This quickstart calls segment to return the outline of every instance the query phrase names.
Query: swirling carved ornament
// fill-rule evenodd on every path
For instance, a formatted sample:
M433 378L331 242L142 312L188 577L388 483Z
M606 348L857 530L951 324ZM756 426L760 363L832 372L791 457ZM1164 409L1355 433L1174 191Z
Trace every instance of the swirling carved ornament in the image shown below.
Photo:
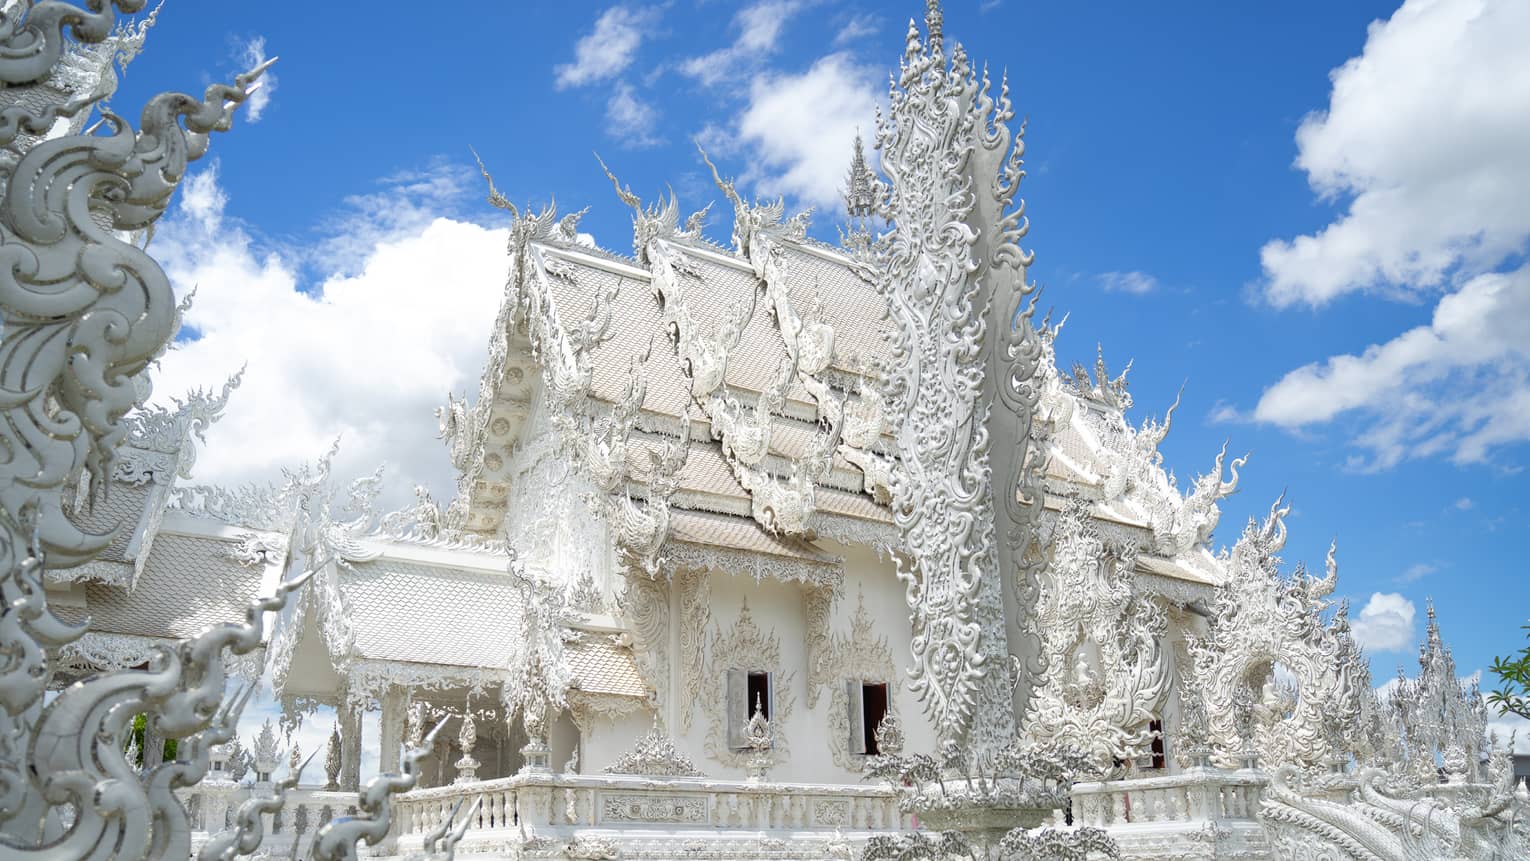
M847 681L878 681L888 685L887 720L883 725L897 733L896 696L900 688L899 675L886 636L878 636L873 618L866 608L863 595L858 595L848 635L841 634L834 637L822 676L829 684L829 743L833 762L850 771L862 771L868 756L850 749L851 720L849 712L850 702L845 686ZM880 741L885 736L879 733L877 737Z
M1100 770L1107 770L1113 761L1142 756L1152 739L1147 724L1160 716L1169 691L1171 667L1163 642L1168 620L1161 606L1133 591L1132 573L1137 549L1106 544L1095 527L1089 503L1075 498L1066 505L1052 534L1052 560L1042 581L1034 611L1046 667L1033 693L1025 733L1039 741L1057 741L1092 753Z
M1427 608L1426 636L1419 653L1420 673L1413 679L1405 678L1399 669L1399 678L1380 705L1382 722L1401 738L1401 750L1396 751L1402 772L1420 785L1426 785L1436 778L1441 767L1451 782L1475 781L1484 777L1481 770L1488 719L1487 707L1476 679L1464 684L1458 676L1451 651L1444 645L1432 601Z
M1322 614L1331 604L1325 599L1337 584L1337 564L1330 549L1326 575L1320 579L1299 568L1290 578L1281 577L1277 553L1285 543L1284 517L1290 509L1277 501L1261 525L1251 520L1237 544L1219 559L1228 579L1219 590L1207 638L1189 638L1197 684L1205 703L1208 739L1214 763L1235 768L1252 752L1266 765L1293 764L1303 768L1323 768L1352 747L1341 738L1354 731L1344 717L1357 685L1352 662L1343 660L1345 649L1341 628L1323 623ZM1292 674L1289 682L1275 675L1277 664ZM1337 733L1330 726L1335 720L1344 722Z
M638 738L632 749L620 755L602 771L609 774L624 774L664 777L700 777L704 776L691 760L679 751L673 739L666 735L656 725L650 732Z
M1485 781L1458 795L1442 795L1398 780L1381 768L1362 767L1354 774L1309 775L1290 764L1275 769L1263 794L1259 813L1277 858L1363 858L1378 861L1410 861L1424 858L1463 861L1467 859L1524 857L1530 850L1530 832L1521 821L1527 802L1515 796L1513 770L1508 752L1500 749L1493 754Z
M770 746L765 755L769 760L780 761L789 756L788 740L781 730L792 714L795 702L793 688L795 672L787 669L782 659L779 639L775 633L762 631L754 620L746 598L741 607L737 620L725 631L717 624L711 637L707 705L710 722L704 744L708 755L727 766L742 768L750 766L756 751L732 749L728 741L728 712L727 679L730 670L763 670L772 674L770 714Z
M280 607L291 584L251 610L244 624L225 624L185 643L157 649L146 670L120 670L77 683L44 706L39 703L61 648L84 633L51 614L42 584L43 565L64 568L87 562L116 536L84 534L65 517L63 497L85 471L99 493L111 480L117 448L131 431L124 417L145 395L141 374L174 333L178 308L164 271L126 236L155 224L190 161L206 152L209 132L225 129L262 68L236 78L235 86L213 85L202 98L162 93L145 106L139 131L111 112L101 111L103 133L20 141L21 134L41 135L59 115L77 113L85 104L59 105L42 79L51 75L65 48L64 27L83 42L106 38L116 14L102 3L87 11L56 1L15 10L0 27L0 79L4 81L0 144L19 157L9 169L0 206L0 255L9 260L0 279L0 407L6 414L0 433L0 596L0 649L11 657L0 675L0 810L6 852L15 857L75 857L108 846L120 857L187 857L189 833L185 812L170 790L197 782L207 770L207 747L227 740L243 696L224 701L225 651L247 654L261 645L260 613ZM182 758L139 776L127 765L117 741L126 718L148 709L159 735L184 739ZM74 808L68 824L43 839L42 824L51 807ZM111 786L111 804L97 804L99 788ZM116 9L137 10L142 3L118 2Z
M1035 570L1041 458L1032 431L1036 367L1041 352L1025 298L1034 291L1024 278L1031 257L1018 246L1029 225L1014 197L1022 176L1023 138L1010 135L1007 82L995 102L986 73L979 77L959 45L948 62L938 31L940 12L932 7L927 43L913 25L877 138L890 190L883 215L895 228L877 247L880 292L887 298L892 323L890 351L882 390L901 461L890 482L894 517L915 560L899 570L910 600L915 665L911 685L943 739L959 739L984 752L996 751L1015 732L1004 616L1000 570L1016 570L1022 592Z
M681 694L678 704L678 722L681 733L689 731L696 703L696 696L702 689L702 674L704 665L706 632L711 619L710 575L706 569L692 569L674 575L673 581L679 591L678 646Z

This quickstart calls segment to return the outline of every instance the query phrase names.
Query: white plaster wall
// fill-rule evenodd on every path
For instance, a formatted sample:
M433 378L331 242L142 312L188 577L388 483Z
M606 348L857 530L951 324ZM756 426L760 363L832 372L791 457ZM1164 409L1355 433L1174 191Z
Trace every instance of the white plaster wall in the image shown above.
M848 636L859 589L868 611L877 622L875 629L878 636L885 636L898 679L891 699L905 735L905 752L935 752L936 734L916 696L908 690L908 671L912 662L912 633L904 587L897 578L891 557L879 557L875 551L865 547L827 542L819 542L829 552L845 558L846 577L844 592L834 606L831 616L831 633ZM828 704L826 696L819 704L819 710L826 716ZM860 773L854 773L855 780L859 781Z
M682 690L681 655L675 653L678 642L672 631L669 688L675 704L668 729L681 752L709 777L746 779L744 767L727 765L707 753L706 740L715 720L724 720L719 694L723 686L713 676L712 643L736 624L746 597L754 623L765 633L773 632L779 641L781 662L776 681L778 699L784 685L792 698L791 714L774 728L788 740L788 757L769 771L770 780L839 784L861 784L862 774L836 765L831 754L830 702L833 686L842 684L843 679L827 679L813 708L807 706L807 634L802 585L713 571L709 576L710 609L700 690ZM933 750L935 734L906 684L911 635L902 585L897 581L891 561L866 548L821 542L827 552L845 557L845 582L830 611L830 635L848 638L859 598L875 622L876 635L886 637L894 674L891 679L893 707L903 724L907 751ZM597 718L584 737L581 771L594 772L604 768L651 728L652 713L643 710L617 719ZM691 708L690 731L680 733L679 709Z
M645 707L617 718L593 718L587 733L582 736L579 774L599 774L620 756L633 748L637 739L651 731L653 719L653 713ZM557 766L561 767L562 762L556 762Z
M548 732L548 745L550 753L550 767L555 771L562 771L580 742L580 733L567 711L558 714L555 719L551 720Z

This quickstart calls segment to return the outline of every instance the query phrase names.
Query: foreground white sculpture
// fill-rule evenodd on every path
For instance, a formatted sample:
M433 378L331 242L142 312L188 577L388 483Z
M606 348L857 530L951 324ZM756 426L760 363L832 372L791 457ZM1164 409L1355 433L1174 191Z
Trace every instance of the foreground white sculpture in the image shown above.
M161 96L146 122L157 134L20 138L0 215L19 281L1 296L10 452L1 499L10 559L0 631L16 659L1 668L0 817L6 848L28 857L78 858L106 845L125 857L354 856L358 840L387 855L597 858L1516 857L1526 840L1501 751L1489 757L1480 695L1461 687L1432 617L1421 676L1379 700L1334 591L1334 553L1322 577L1282 574L1283 504L1218 555L1213 532L1245 461L1226 452L1182 494L1157 451L1174 414L1131 427L1125 374L1055 367L1060 325L1034 321L1011 106L956 45L947 53L939 5L929 3L923 33L913 22L879 135L880 177L853 148L842 248L809 239L807 217L746 199L703 154L733 212L731 248L712 244L674 198L649 206L606 171L635 225L630 259L587 244L573 215L517 209L490 184L490 202L510 213L509 280L476 400L451 398L436 415L460 482L444 510L424 490L405 512L377 511L381 472L343 486L328 455L265 489L186 486L201 428L217 418L235 385L123 421L145 394L141 372L175 330L170 288L150 258L89 218L94 211L124 232L152 225L183 169L248 90L215 88L204 101ZM303 759L269 724L253 742L253 780L242 783L228 743L249 685L225 692L225 673L271 676L290 728L324 706L336 711L326 782L301 786ZM82 38L104 38L112 16L38 4L12 46L51 45L68 22ZM361 788L363 713L377 709L383 777ZM38 134L54 115L7 113L13 128ZM50 571L24 552L33 522ZM31 105L25 85L1 91Z

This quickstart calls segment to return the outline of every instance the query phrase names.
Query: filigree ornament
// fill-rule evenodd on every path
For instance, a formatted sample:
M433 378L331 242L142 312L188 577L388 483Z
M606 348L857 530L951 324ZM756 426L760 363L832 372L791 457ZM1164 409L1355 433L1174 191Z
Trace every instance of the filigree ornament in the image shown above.
M883 683L888 686L888 709L880 725L871 729L879 745L878 749L892 754L897 751L880 747L882 727L891 721L893 734L899 734L895 706L900 685L897 672L886 637L877 635L874 621L865 604L863 595L858 595L856 609L852 615L849 635L834 636L826 662L828 666L823 675L831 686L829 701L830 752L834 762L847 770L860 771L865 767L866 754L852 749L850 742L853 729L862 719L861 714L851 715L851 703L847 685L857 685L866 681ZM901 739L894 739L897 747L901 749Z
M688 758L678 751L674 740L660 730L656 722L651 731L637 739L633 748L617 757L603 772L610 774L625 774L664 777L702 777L703 775Z
M525 645L511 660L510 670L501 691L501 701L510 719L519 713L531 747L545 756L549 710L554 715L568 707L567 693L574 679L564 653L564 644L569 635L568 625L572 620L561 585L530 578L512 559L512 573L522 584L523 604L521 640ZM528 757L528 766L546 768L547 762L532 763ZM464 759L471 759L464 747Z
M1278 552L1285 543L1284 517L1289 511L1278 499L1262 525L1251 520L1237 544L1219 558L1228 579L1219 590L1208 637L1190 639L1197 686L1205 701L1208 740L1214 764L1237 768L1253 751L1265 765L1293 764L1303 768L1326 768L1341 751L1353 749L1350 743L1337 744L1328 726L1354 702L1356 682L1352 662L1340 660L1346 648L1340 627L1324 624L1322 614L1331 604L1325 599L1337 584L1337 563L1330 549L1325 577L1317 578L1300 568L1288 579L1280 576ZM1290 682L1276 676L1277 665L1290 673ZM1348 724L1339 736L1353 733Z
M1011 135L1007 81L995 102L986 73L979 77L958 45L947 62L939 32L940 11L932 6L926 43L911 22L904 58L890 90L888 114L879 123L877 143L890 190L883 215L895 228L878 254L878 288L888 301L892 325L890 352L883 391L900 461L891 483L892 511L914 560L898 572L907 584L913 623L914 678L910 685L944 739L965 739L973 729L975 747L992 752L1014 733L1014 713L1004 667L1010 650L1004 629L1002 571L1016 571L1018 590L1028 589L1035 570L1041 460L1032 431L1039 341L1032 325L1026 269L1032 258L1018 246L1029 227L1014 197L1022 176L1023 138Z
M1032 693L1025 733L1038 740L1052 739L1091 752L1102 772L1115 760L1126 760L1143 755L1152 738L1147 724L1160 716L1169 688L1171 666L1162 643L1168 627L1165 613L1155 603L1134 593L1131 576L1136 556L1135 547L1108 546L1096 528L1089 503L1075 498L1066 505L1052 533L1052 558L1042 581L1034 614L1041 637L1046 668Z
M1459 861L1470 859L1523 857L1530 849L1530 835L1522 825L1527 803L1516 795L1507 751L1494 752L1494 772L1489 781L1452 796L1399 783L1383 769L1366 767L1353 774L1310 775L1289 764L1275 769L1262 796L1260 814L1277 858L1363 858L1378 861L1413 861L1426 858Z
M782 659L779 639L773 631L767 633L759 628L745 599L734 624L725 631L720 625L715 626L711 639L707 704L710 720L705 745L707 754L727 766L747 768L762 756L773 762L789 756L788 738L779 730L793 714L795 702L793 692L795 672L787 669ZM770 744L766 750L737 749L730 744L728 682L729 670L764 671L771 673Z
M1486 776L1481 771L1488 717L1487 707L1476 680L1465 683L1458 677L1451 652L1443 643L1432 602L1427 607L1428 621L1425 640L1420 647L1418 676L1408 680L1401 672L1383 704L1388 723L1401 738L1400 776L1425 786L1437 779L1437 769L1443 765L1448 780L1453 783L1475 782Z

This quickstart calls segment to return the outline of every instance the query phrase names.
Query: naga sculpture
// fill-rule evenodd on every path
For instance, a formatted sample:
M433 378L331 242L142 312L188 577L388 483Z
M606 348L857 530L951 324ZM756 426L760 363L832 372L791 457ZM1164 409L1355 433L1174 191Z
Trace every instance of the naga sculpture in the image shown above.
M1299 568L1289 579L1280 576L1278 552L1285 544L1284 518L1289 511L1278 499L1261 525L1251 520L1237 544L1222 556L1228 581L1218 591L1209 637L1190 641L1197 687L1205 699L1208 739L1215 764L1236 768L1253 752L1266 764L1291 763L1307 769L1327 767L1351 748L1336 742L1328 726L1352 699L1356 680L1350 663L1339 660L1344 647L1339 629L1322 621L1338 577L1334 552L1330 549L1324 578L1317 578ZM1291 673L1289 684L1275 674L1278 666Z
M261 647L265 614L280 611L313 573L311 567L279 583L273 595L250 602L243 621L222 623L172 647L158 646L145 667L101 673L76 683L43 702L60 648L81 636L85 627L66 624L49 609L42 572L87 563L117 536L83 532L66 516L65 495L83 485L84 493L102 494L117 466L118 447L135 431L150 457L173 441L180 452L176 462L152 465L183 475L190 465L185 436L200 432L222 407L222 401L196 397L173 414L155 408L124 419L148 397L147 370L175 334L181 312L165 274L134 240L153 229L191 162L207 153L210 133L229 129L234 108L247 99L269 62L195 97L165 92L148 100L138 129L105 108L91 131L80 133L87 108L112 91L111 60L138 51L147 23L115 31L116 14L141 11L144 0L92 0L87 9L52 0L7 4L0 25L0 162L0 256L7 260L0 278L0 452L0 695L0 854L16 859L187 859L191 834L186 810L174 792L197 783L210 771L212 749L230 740L251 687L226 688L230 659ZM274 812L301 769L296 763L274 796L252 799L238 812L234 829L210 841L200 857L227 858L259 848L263 814ZM379 783L361 804L372 815L365 827L346 827L341 819L321 830L322 858L353 857L357 837L379 838L388 828L386 795L413 783ZM127 758L123 741L137 714L145 714L153 736L180 740L175 759L139 771ZM121 41L101 49L93 81L59 71L70 54L109 38ZM128 480L150 468L145 462L129 469Z

